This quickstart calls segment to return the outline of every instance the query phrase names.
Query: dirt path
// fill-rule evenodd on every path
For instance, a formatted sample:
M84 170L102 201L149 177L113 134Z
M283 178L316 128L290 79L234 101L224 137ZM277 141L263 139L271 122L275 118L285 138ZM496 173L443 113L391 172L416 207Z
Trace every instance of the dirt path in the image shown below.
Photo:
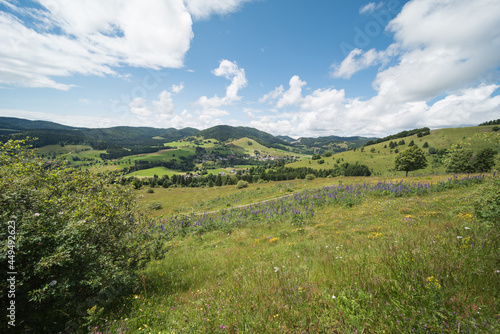
M246 207L259 204L268 202L273 201L279 200L285 198L295 195L297 193L293 193L291 194L285 195L274 198L269 199L255 202L247 204L241 205L236 206L228 208L229 209L237 209ZM194 215L198 216L201 215L217 213L227 209L218 209L220 210L215 210L202 213L197 213Z

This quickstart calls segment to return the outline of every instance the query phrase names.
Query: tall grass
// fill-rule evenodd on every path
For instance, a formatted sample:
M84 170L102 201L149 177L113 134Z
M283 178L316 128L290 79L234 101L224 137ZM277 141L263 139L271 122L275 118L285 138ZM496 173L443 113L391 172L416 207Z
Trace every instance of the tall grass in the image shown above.
M166 245L170 250L165 259L150 264L138 284L126 299L101 313L94 310L89 312L89 331L115 333L193 333L197 332L260 333L471 333L499 331L499 252L488 228L475 217L473 203L478 183L485 182L483 177L467 178L457 177L441 183L427 184L409 182L350 185L308 190L274 202L212 214L210 224L199 216L187 216L160 222L164 233L168 231L175 235ZM301 213L283 214L280 210L291 205ZM204 225L213 227L199 230Z

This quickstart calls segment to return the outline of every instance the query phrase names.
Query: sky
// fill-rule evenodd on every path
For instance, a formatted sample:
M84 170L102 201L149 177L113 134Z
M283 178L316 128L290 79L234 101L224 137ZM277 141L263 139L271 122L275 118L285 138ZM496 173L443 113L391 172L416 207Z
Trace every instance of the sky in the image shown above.
M358 0L0 0L0 116L52 121L71 126L98 128L124 125L175 128L193 127L201 130L217 125L248 126L277 135L286 135L296 138L334 135L381 137L406 130L424 127L437 128L471 126L500 117L500 0L386 0L373 2Z

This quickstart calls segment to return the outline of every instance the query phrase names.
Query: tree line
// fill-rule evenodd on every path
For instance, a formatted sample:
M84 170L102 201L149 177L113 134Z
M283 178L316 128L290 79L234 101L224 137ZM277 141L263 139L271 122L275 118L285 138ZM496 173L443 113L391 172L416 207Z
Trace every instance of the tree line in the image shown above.
M391 135L386 137L368 141L364 146L368 146L372 145L386 141L391 140L402 138L410 136L417 134L418 138L430 134L430 130L427 126L423 128L411 130L406 130L398 133L394 135Z
M152 187L158 186L166 188L173 187L208 187L230 185L235 185L240 181L244 181L250 183L254 183L272 181L280 181L300 179L305 179L309 175L320 178L343 176L370 176L371 172L368 166L357 163L355 164L344 163L332 169L316 169L305 167L296 168L286 167L280 167L273 169L267 169L266 166L252 167L246 171L239 171L235 174L227 175L216 175L212 174L200 175L191 173L184 175L175 175L171 176L165 175L159 178L156 174L154 177L139 179L135 177L121 177L118 182L122 184L128 184L132 183L137 190L144 185L148 185Z

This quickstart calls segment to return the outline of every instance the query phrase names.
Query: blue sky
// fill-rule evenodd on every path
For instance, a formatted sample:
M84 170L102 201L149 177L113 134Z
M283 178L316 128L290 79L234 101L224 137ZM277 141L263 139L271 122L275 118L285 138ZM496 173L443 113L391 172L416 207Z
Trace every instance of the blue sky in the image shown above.
M53 121L73 126L102 127L121 125L204 129L219 124L254 127L276 135L307 136L342 135L383 136L404 130L427 126L433 128L474 125L500 117L500 2L496 0L386 0L382 1L306 0L136 0L121 1L101 0L37 0L30 1L0 0L0 115Z

